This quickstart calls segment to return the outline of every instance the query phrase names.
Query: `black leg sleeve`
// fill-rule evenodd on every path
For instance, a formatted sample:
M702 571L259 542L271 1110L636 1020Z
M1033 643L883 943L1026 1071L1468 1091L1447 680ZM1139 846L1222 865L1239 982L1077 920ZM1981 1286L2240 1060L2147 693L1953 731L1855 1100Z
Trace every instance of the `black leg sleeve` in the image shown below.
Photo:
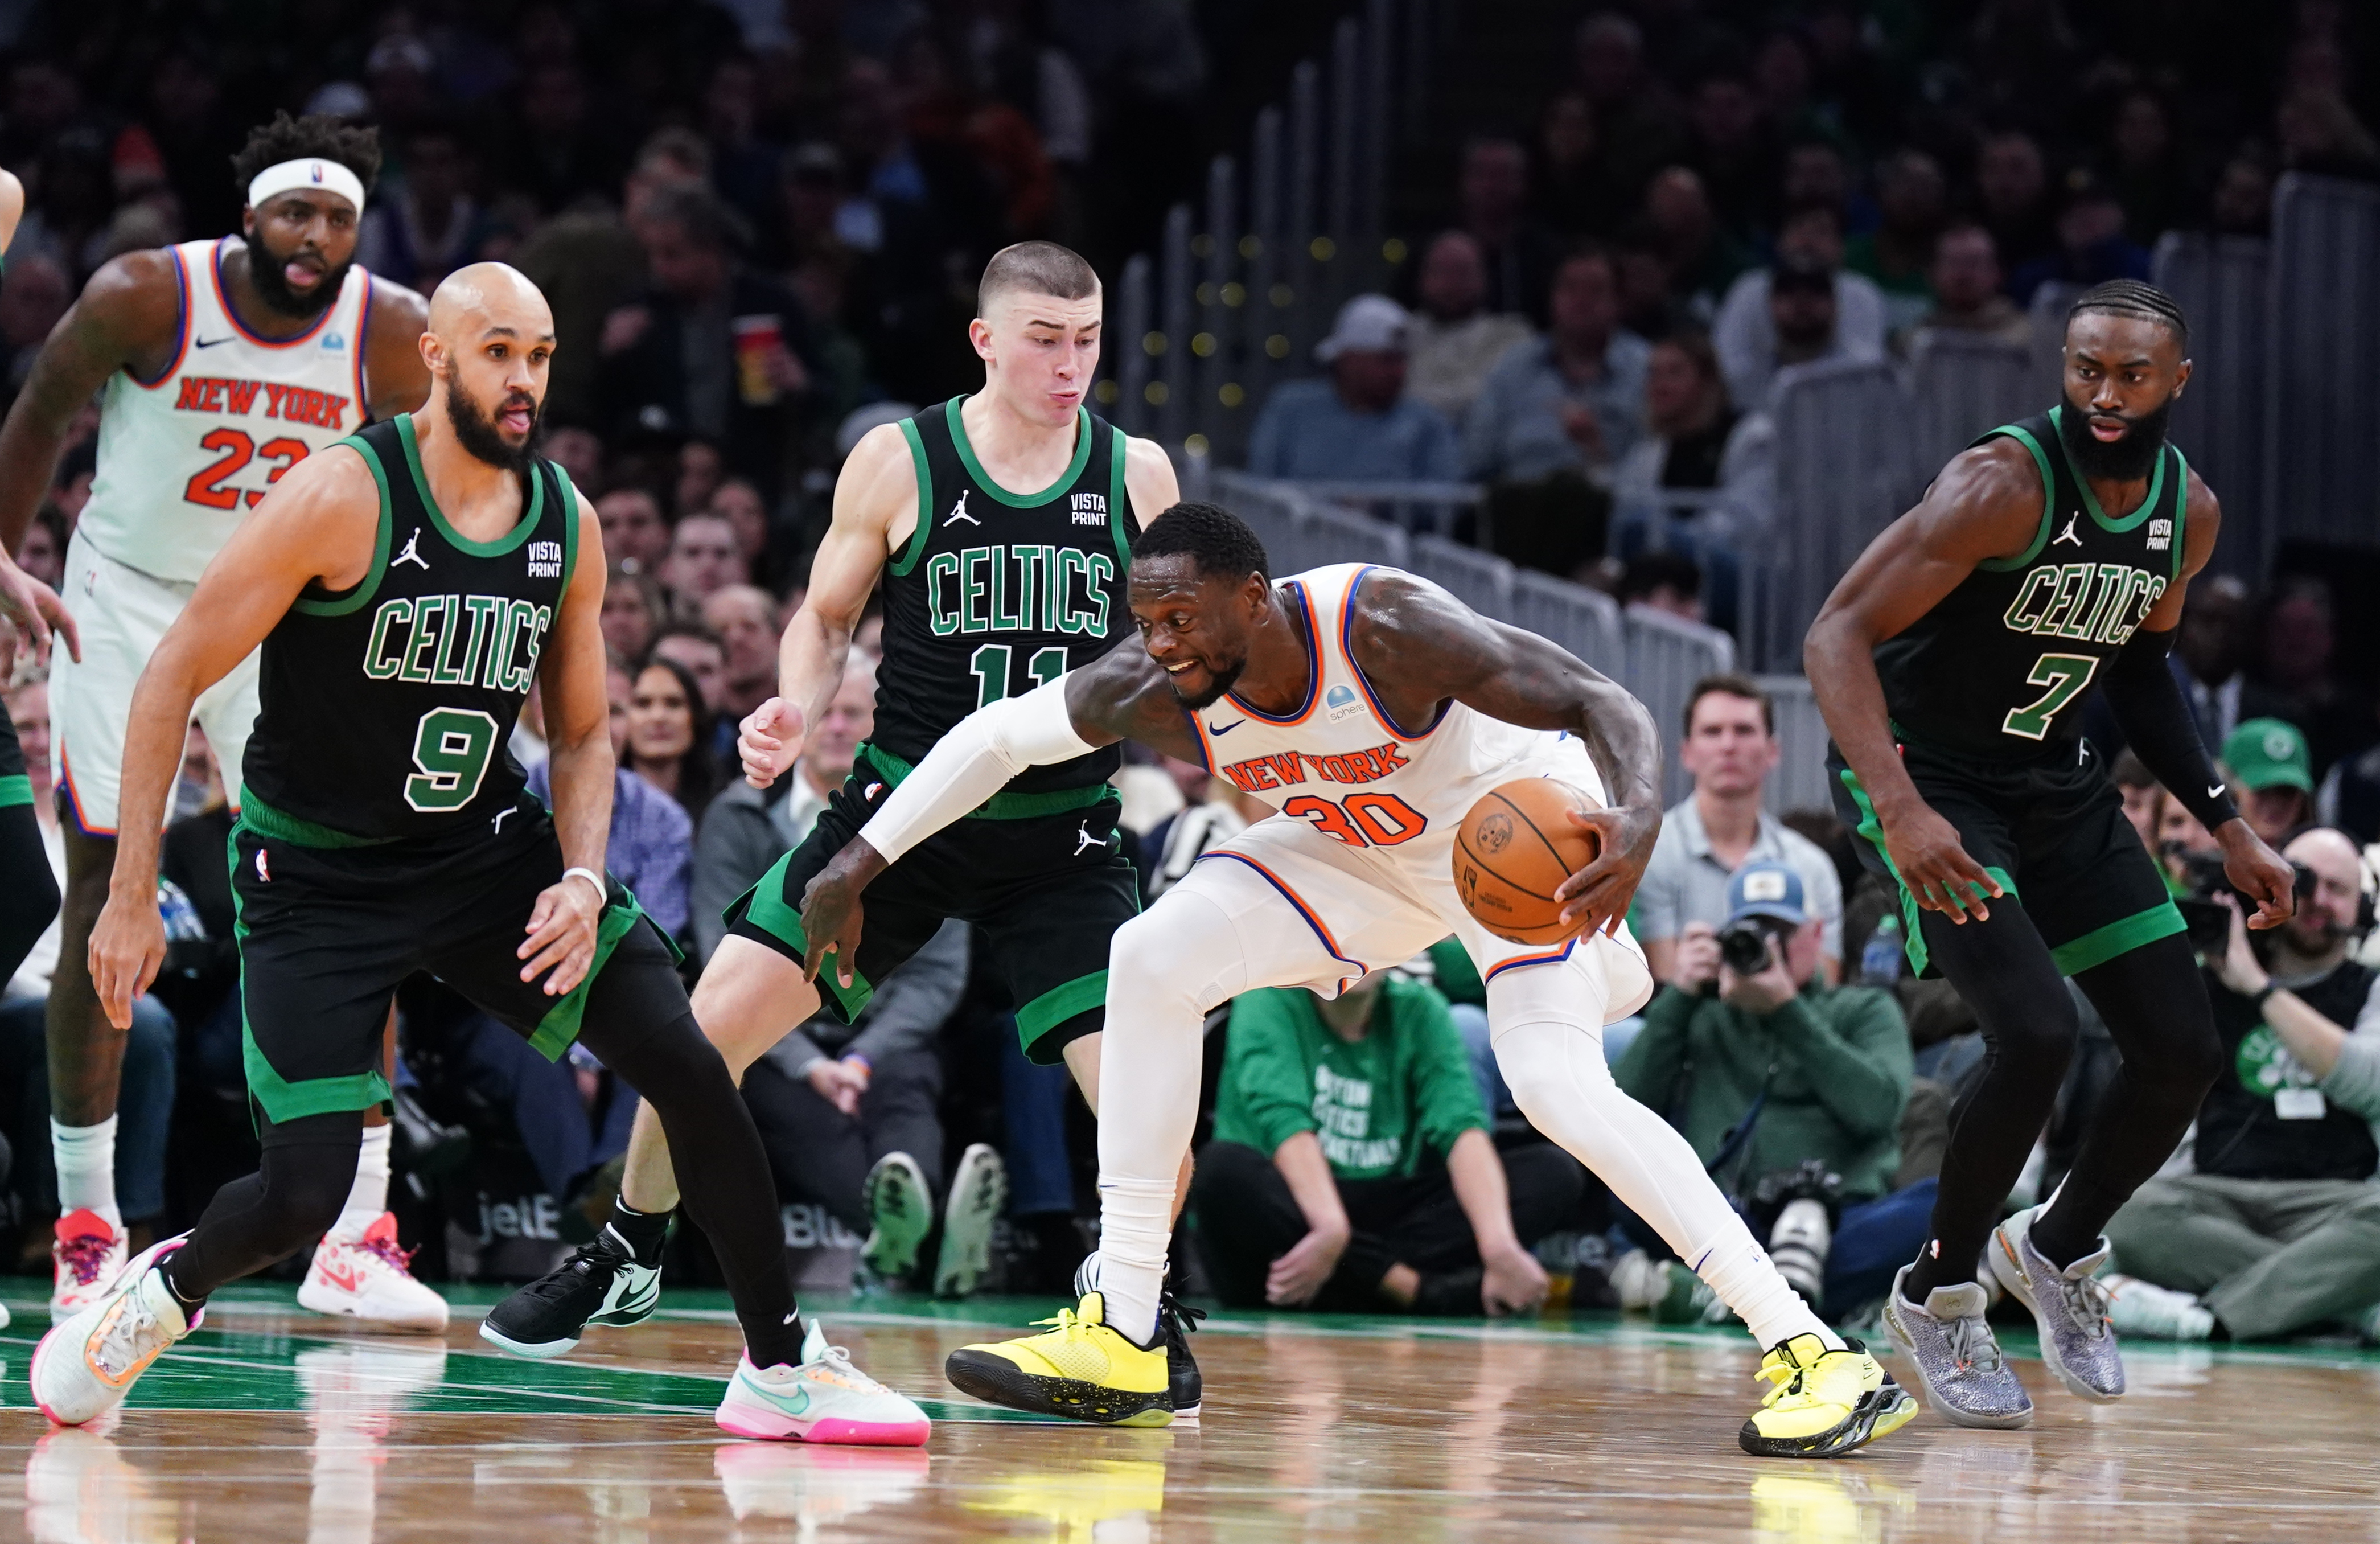
M1919 1304L1934 1287L1973 1281L1979 1257L2034 1143L2047 1123L2079 1034L2079 1017L2051 954L2022 905L2012 894L1992 902L1989 918L1955 925L1937 912L1921 913L1925 938L1934 961L1975 1013L1987 1049L1983 1072L1953 1107L1933 1218L1933 1238L1920 1255L1905 1290Z
M172 1291L187 1304L200 1304L221 1286L264 1270L315 1240L335 1222L353 1185L362 1129L362 1112L338 1112L274 1124L258 1112L257 1125L261 1149L259 1173L223 1186L211 1201L187 1244L166 1258L162 1268Z
M2046 1258L2062 1266L2095 1248L2107 1221L2173 1153L2221 1068L2221 1046L2202 973L2185 936L2175 934L2145 944L2077 975L2075 979L2105 1021L2121 1053L2121 1067L2095 1111L2085 1113L2086 1130L2075 1161L2053 1202L2033 1226L2034 1244Z
M1306 1225L1285 1180L1265 1153L1236 1143L1217 1140L1199 1151L1191 1197L1196 1218L1196 1234L1218 1296L1231 1307L1265 1307L1266 1280L1270 1264L1306 1234Z
M62 899L44 852L37 818L31 804L0 807L0 874L8 878L0 887L0 984L11 978L58 912Z
M686 1210L708 1238L728 1281L750 1358L758 1368L798 1361L801 1332L769 1161L750 1113L717 1051L704 1037L673 973L662 967L660 984L649 990L622 966L644 967L645 962L614 960L589 1002L579 1040L651 1104L666 1134ZM636 969L637 979L656 975L652 969ZM625 979L607 992L615 970ZM657 1016L674 1006L674 1017Z

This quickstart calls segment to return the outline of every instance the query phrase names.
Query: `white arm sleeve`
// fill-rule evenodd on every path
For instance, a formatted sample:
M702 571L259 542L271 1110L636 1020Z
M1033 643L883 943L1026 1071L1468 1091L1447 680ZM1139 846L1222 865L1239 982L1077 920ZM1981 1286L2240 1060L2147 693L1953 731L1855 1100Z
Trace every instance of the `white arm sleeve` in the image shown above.
M887 798L859 834L890 863L935 833L979 807L1026 767L1068 760L1098 749L1075 731L1064 700L1065 675L1024 695L986 705L955 725Z

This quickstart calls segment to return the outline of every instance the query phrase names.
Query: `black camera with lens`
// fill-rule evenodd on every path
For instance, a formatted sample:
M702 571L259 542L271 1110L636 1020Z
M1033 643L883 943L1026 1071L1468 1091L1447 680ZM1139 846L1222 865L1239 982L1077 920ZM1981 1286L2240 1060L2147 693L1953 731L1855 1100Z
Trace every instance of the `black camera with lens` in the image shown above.
M1784 939L1794 930L1791 925L1772 918L1750 917L1730 922L1715 934L1723 965L1739 976L1751 976L1766 968L1769 961L1769 941Z
M2175 903L2184 920L2188 941L2202 955L2218 955L2228 947L2229 913L2219 898L2228 894L2235 899L2244 913L2252 914L2258 903L2237 889L2228 877L2223 855L2218 852L2189 851L2179 853L2185 893ZM2314 873L2304 864L2293 862L2294 894L2301 906L2314 893Z

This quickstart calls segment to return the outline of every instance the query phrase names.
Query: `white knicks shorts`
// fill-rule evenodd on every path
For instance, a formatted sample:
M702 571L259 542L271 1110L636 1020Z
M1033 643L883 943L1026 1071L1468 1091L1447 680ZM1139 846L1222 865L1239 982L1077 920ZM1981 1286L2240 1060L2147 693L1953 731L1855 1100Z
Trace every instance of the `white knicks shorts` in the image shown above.
M134 687L154 650L182 610L195 587L155 578L102 555L78 531L69 542L62 598L79 626L83 658L78 664L62 644L53 651L50 681L53 772L76 827L88 835L114 836L118 827L119 777ZM192 713L211 742L231 805L237 808L244 750L259 711L259 656L253 652L199 699Z
M1460 904L1451 869L1451 834L1435 846L1445 862L1391 862L1365 850L1351 848L1304 820L1277 815L1258 822L1204 856L1185 878L1150 908L1154 914L1177 891L1207 895L1237 922L1249 955L1246 986L1304 986L1330 998L1368 972L1403 964L1450 934L1463 942L1485 981L1508 971L1573 961L1596 967L1604 991L1602 1023L1615 1022L1639 1010L1653 993L1653 980L1642 951L1623 924L1617 933L1543 947L1515 943L1483 929Z

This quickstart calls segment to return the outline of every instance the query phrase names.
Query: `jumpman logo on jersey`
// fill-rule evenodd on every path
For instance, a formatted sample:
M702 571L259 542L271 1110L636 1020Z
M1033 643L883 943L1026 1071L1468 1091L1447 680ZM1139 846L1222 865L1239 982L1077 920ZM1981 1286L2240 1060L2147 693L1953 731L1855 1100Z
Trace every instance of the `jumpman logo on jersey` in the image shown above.
M1084 852L1091 850L1106 850L1111 845L1110 839L1094 837L1088 833L1087 820L1078 825L1078 845L1074 856L1081 856Z
M2062 532L2051 542L2052 546L2063 542L2070 542L2080 547L2083 545L2077 532L2080 511L2070 513L2069 523Z
M417 526L397 558L392 561L389 566L393 568L408 561L413 563L426 572L429 566L425 559L419 555L417 549L421 529Z
M979 521L966 511L966 501L972 490L963 490L958 499L941 524L945 528L962 520L971 525L979 525Z

